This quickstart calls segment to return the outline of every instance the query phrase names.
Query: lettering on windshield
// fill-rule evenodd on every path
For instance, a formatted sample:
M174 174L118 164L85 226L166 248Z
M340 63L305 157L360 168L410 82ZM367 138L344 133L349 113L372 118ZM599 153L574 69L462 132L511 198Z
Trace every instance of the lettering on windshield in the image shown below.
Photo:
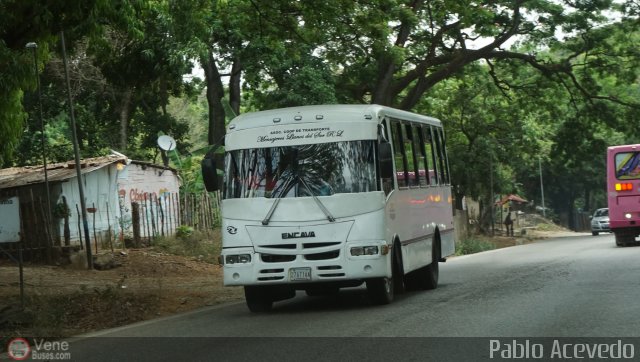
M270 143L272 144L279 141L289 140L310 139L340 138L343 136L344 130L341 129L337 130L332 130L328 127L320 127L316 128L302 128L279 130L272 131L267 135L258 136L257 142L262 143Z

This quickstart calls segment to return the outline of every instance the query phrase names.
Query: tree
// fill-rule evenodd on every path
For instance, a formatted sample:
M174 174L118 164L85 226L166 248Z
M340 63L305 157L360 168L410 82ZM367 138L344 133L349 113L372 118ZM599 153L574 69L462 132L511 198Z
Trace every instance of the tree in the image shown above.
M77 39L78 34L86 34L95 31L101 12L109 2L102 0L93 0L49 1L45 3L31 0L5 0L0 6L0 75L0 142L3 146L0 152L0 165L9 165L27 117L22 102L25 89L31 91L35 90L36 82L33 54L24 47L29 41L38 43L37 56L39 61L38 70L49 60L50 49L55 47L58 33L64 29L74 29L68 33L68 39Z

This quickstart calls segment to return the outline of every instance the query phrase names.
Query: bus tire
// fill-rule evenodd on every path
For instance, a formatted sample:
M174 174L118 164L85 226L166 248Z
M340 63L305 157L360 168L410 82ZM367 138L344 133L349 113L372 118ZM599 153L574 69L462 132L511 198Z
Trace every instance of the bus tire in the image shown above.
M592 231L592 236L598 236L599 234L600 233L596 231Z
M392 263L392 274L391 278L385 277L369 279L366 283L367 292L371 301L375 304L382 305L390 304L394 298L394 285L399 284L394 280L399 278L402 279L402 275L397 275L398 268L396 254L396 248L395 245L392 249L391 257Z
M247 306L251 312L256 313L264 313L269 311L272 309L273 301L271 294L267 288L259 286L245 286L244 289L245 295L245 299Z
M427 290L434 289L434 275L435 276L435 284L437 288L437 275L433 274L432 265L437 265L438 261L438 254L434 251L432 254L432 259L431 264L422 267L409 273L405 277L405 283L406 289L411 291L418 290ZM434 244L434 249L437 250Z
M401 245L398 241L395 242L393 250L394 263L392 264L393 272L394 294L401 294L405 292L404 277L404 271L402 258Z
M367 292L371 301L377 305L384 305L389 304L393 301L394 297L393 282L392 278L383 277L379 278L370 279L366 281Z
M435 238L433 242L432 249L432 263L425 267L425 274L422 279L424 282L424 289L430 290L437 288L439 279L439 271L440 249L440 242L439 238Z

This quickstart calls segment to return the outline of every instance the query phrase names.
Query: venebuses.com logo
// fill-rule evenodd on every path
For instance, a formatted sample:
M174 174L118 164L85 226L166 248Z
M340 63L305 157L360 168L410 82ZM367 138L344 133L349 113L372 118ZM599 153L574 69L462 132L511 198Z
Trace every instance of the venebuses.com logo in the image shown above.
M31 351L31 348L28 341L23 338L13 338L8 344L7 351L8 355L11 359L20 361L27 359Z
M17 361L23 361L31 356L31 360L44 360L48 361L65 360L71 360L71 354L69 351L69 343L65 341L47 341L44 339L34 339L31 344L26 338L14 338L7 344L7 354L10 359Z

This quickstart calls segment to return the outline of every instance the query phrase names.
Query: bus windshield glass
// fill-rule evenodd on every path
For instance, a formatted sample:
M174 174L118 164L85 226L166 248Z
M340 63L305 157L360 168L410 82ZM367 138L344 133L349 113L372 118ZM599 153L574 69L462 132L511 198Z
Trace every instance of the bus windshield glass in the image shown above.
M640 179L640 152L623 152L615 154L615 165L616 177L621 180Z
M354 193L376 191L376 170L375 141L370 140L354 141L265 148L242 149L230 151L226 154L225 169L224 198L252 198L256 197L275 198L315 196L327 196L339 193Z

